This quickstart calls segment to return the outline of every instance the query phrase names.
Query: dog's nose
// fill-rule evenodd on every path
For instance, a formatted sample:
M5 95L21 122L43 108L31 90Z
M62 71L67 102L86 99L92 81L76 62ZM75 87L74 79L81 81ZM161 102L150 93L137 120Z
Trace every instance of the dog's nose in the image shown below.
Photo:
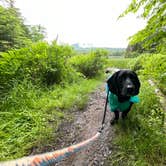
M132 93L134 90L134 86L132 85L128 85L127 87L127 91L128 93Z

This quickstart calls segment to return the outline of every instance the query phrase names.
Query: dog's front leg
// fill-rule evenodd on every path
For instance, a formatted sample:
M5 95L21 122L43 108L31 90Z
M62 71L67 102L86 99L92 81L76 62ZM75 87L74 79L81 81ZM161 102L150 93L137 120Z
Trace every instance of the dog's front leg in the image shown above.
M129 111L130 111L133 104L134 103L130 102L130 105L128 109L123 112L122 113L122 119L125 119L126 118Z
M112 120L111 118L110 124L113 125L118 122L119 116L119 110L115 110L114 112L114 116Z

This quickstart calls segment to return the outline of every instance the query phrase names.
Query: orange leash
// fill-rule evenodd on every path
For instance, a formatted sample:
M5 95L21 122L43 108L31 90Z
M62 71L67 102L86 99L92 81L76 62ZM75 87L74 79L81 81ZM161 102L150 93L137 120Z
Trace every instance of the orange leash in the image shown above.
M98 132L95 135L88 139L79 143L68 147L60 150L58 150L51 152L46 153L32 156L20 158L21 159L11 160L13 161L0 162L0 166L52 166L74 153L78 152L89 145L93 142L98 139L104 128L106 112L108 100L108 96L109 92L107 92L107 96L105 104L104 113L102 121L102 125Z
M26 157L19 159L5 162L1 162L0 165L1 166L52 166L56 163L57 163L66 157L70 156L72 154L77 152L81 150L92 143L94 141L98 139L101 133L102 132L97 132L94 136L89 139L86 140L82 142L68 147L63 149L47 153L37 155L33 156Z

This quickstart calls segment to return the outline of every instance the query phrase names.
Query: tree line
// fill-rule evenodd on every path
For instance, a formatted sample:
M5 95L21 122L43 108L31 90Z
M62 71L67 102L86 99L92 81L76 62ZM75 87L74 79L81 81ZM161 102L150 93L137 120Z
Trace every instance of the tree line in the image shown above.
M129 43L127 49L126 49L129 57L133 56L137 56L141 53L146 53L144 52L153 53L164 53L166 50L166 15L165 11L166 7L166 3L165 0L131 0L131 2L127 9L119 17L123 17L129 13L136 13L141 10L142 12L140 16L141 17L147 20L147 24L144 29L141 30L129 38ZM25 21L18 9L15 6L15 0L0 0L0 52L4 52L9 50L12 48L19 48L24 47L34 42L43 41L46 36L46 32L45 28L40 25L35 25L33 26L24 24Z
M19 10L19 9L14 6L15 2L14 0L0 0L1 3L0 8L0 52L4 52L9 50L13 48L19 48L24 47L33 43L34 42L43 41L46 35L45 30L45 28L40 25L27 25L24 23L25 21Z

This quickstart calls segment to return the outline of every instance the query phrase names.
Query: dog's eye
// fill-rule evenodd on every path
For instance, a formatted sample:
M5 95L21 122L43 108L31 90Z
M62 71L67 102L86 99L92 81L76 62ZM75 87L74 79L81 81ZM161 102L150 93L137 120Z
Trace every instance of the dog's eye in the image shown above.
M123 82L124 81L128 78L126 75L123 75L120 80Z
M130 77L131 80L135 80L135 78L132 74Z

